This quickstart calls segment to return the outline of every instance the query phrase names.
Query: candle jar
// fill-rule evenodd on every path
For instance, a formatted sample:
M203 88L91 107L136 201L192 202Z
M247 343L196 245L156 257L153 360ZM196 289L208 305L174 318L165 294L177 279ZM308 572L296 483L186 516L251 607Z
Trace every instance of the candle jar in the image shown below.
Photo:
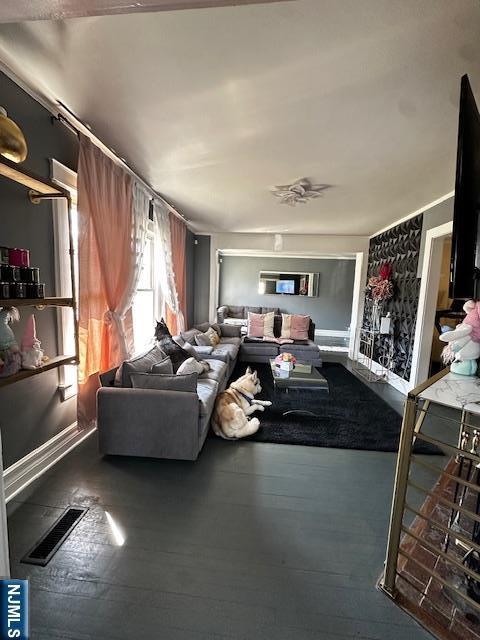
M26 285L27 297L31 299L40 299L45 298L45 283L28 283Z
M28 267L30 263L29 250L20 248L9 248L9 263L14 266L21 267Z
M15 282L10 284L10 293L12 298L26 298L27 296L27 286L25 283L19 282Z
M39 267L20 267L20 278L22 282L29 283L39 283Z
M10 283L8 282L0 282L0 298L3 299L7 300L11 298L10 291Z
M0 265L3 264L8 265L9 263L9 248L0 246Z
M6 265L0 264L0 280L6 282L13 282L20 281L20 268L10 265Z

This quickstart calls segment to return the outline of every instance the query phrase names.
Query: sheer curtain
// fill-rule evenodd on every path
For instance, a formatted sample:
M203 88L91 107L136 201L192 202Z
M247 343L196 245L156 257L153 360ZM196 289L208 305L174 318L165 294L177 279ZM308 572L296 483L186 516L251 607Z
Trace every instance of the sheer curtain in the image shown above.
M118 365L127 358L133 346L133 328L131 306L140 271L146 231L145 215L148 219L148 209L145 195L129 174L111 160L83 134L80 140L78 180L79 258L79 331L80 345L78 421L81 427L89 427L96 420L95 396L98 385L98 374Z
M155 200L153 207L154 214L155 232L157 240L155 244L156 249L155 264L158 265L158 274L159 282L165 304L176 316L181 313L180 309L173 268L172 247L172 242L170 225L169 212L165 205L161 201ZM171 332L175 334L177 327L172 325L171 318L166 317L167 323Z
M134 265L128 289L125 295L125 303L127 310L125 315L124 324L126 347L127 354L131 356L134 352L134 340L132 306L133 300L137 290L141 274L148 231L149 212L151 196L147 191L142 184L135 180L133 183L133 203L132 236L131 241L134 254Z
M186 260L185 256L186 236L186 224L171 212L169 215L170 223L172 254L172 262L178 300L178 312L171 318L167 317L172 325L174 333L178 333L185 329L186 307Z

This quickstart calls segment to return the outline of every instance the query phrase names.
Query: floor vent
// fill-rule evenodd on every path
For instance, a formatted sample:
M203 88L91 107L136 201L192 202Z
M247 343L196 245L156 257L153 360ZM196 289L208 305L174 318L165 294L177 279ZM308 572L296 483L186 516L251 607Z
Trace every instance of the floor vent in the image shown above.
M43 536L36 544L33 548L21 561L23 563L44 566L48 563L72 531L88 510L87 508L68 508L52 527Z

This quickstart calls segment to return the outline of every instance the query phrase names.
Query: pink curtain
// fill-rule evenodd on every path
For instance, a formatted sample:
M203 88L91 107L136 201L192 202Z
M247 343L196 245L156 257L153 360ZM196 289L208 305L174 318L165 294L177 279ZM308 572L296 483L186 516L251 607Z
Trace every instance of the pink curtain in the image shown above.
M185 320L187 316L186 301L186 262L185 258L186 236L186 224L176 216L170 212L169 217L170 221L171 241L173 269L181 317L176 314L167 306L166 311L166 321L171 333L174 335L185 329Z
M92 424L96 417L95 397L98 386L98 374L120 364L126 357L131 347L132 319L128 290L135 265L135 254L132 248L132 179L127 173L114 163L85 136L81 136L78 175L79 251L79 336L80 346L78 420L80 426L85 428Z

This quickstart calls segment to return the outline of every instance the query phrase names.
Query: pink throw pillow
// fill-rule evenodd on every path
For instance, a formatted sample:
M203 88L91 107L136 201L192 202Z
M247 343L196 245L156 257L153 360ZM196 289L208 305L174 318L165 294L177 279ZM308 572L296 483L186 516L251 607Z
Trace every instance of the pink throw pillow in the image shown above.
M290 314L282 314L282 325L281 338L296 340L309 340L308 332L310 324L310 316L306 316Z
M250 312L248 314L248 319L247 336L254 338L273 337L274 312L263 314L258 314Z

